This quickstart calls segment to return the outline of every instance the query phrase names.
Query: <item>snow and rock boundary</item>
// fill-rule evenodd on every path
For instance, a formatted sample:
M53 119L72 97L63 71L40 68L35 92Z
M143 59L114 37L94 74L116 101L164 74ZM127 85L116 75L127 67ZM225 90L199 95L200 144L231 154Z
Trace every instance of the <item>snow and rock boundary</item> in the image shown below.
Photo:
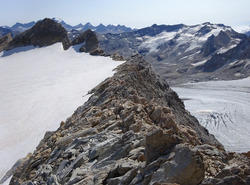
M221 184L231 182L246 184L250 182L248 176L249 171L248 158L235 153L226 153L220 144L208 131L198 124L197 120L184 109L183 103L165 81L155 73L148 64L139 56L134 56L125 63L119 66L113 77L107 79L90 91L94 93L86 103L78 108L70 118L63 122L55 132L48 132L38 146L34 153L28 156L15 172L10 183L11 184L35 183L60 184L152 184L173 183L194 185L199 184Z

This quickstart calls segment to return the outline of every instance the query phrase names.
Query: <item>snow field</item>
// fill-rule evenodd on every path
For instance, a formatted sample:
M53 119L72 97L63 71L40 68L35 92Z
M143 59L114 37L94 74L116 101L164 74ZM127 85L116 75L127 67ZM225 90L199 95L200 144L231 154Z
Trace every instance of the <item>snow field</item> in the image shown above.
M106 57L92 56L86 53L78 53L72 48L66 51L62 50L62 43L58 43L51 46L40 48L28 47L18 48L10 52L20 51L9 56L3 57L4 53L0 53L0 83L0 165L0 180L19 158L25 157L28 153L33 151L43 137L46 131L51 131L56 130L59 126L61 121L65 121L73 113L76 108L84 103L91 95L85 96L88 92L106 78L112 76L114 73L113 69L123 62L114 61L110 58Z
M184 101L185 106L187 110L199 120L200 124L204 126L208 129L210 133L214 134L217 139L222 143L227 151L242 152L246 152L250 151L250 100L250 77L241 80L227 81L202 82L198 83L190 83L177 87L173 88Z

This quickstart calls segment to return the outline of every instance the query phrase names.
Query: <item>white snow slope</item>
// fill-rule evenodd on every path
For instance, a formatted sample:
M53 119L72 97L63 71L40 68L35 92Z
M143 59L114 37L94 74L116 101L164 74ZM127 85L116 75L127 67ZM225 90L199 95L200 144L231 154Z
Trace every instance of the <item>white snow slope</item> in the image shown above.
M177 31L167 32L163 32L153 37L149 36L147 36L143 37L144 41L139 47L141 49L145 48L149 49L149 52L155 52L159 51L158 47L164 43L165 43L171 40L175 40L177 44L175 47L176 47L176 51L178 47L182 47L182 45L186 44L190 45L189 46L185 52L192 50L198 47L202 47L202 45L206 42L209 37L213 35L216 36L221 32L219 31L232 31L232 28L219 25L213 25L209 23L205 23L203 24L192 26L185 26L181 29ZM221 49L220 53L224 52L236 46L240 41L241 40L235 40L236 43L231 43L230 47L228 48L221 48ZM205 26L210 27L211 31L210 32L203 34L200 33L200 29L201 29Z
M176 87L173 88L184 101L185 107L199 120L200 124L204 126L208 129L210 133L214 134L217 139L224 145L227 151L244 152L250 151L250 82L250 77L241 80L229 81L217 81L209 82L191 83Z
M48 47L39 48L23 47L10 51L32 49L27 51L15 53L9 56L3 57L3 51L0 55L0 148L0 180L9 168L20 158L25 157L28 153L33 151L43 137L46 131L56 130L59 126L61 121L65 121L73 113L76 108L84 103L90 97L85 95L94 87L106 78L113 75L113 69L123 62L114 62L111 58L103 57L91 56L85 53L78 53L72 48L66 51L63 50L61 42Z

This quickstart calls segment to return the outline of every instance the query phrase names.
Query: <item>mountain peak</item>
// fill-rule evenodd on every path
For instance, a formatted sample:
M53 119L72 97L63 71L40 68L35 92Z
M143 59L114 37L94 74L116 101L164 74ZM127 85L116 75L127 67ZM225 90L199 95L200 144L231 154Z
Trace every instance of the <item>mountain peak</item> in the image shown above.
M67 31L60 25L62 24L57 23L53 20L48 18L46 18L42 20L37 22L33 27L18 35L14 37L12 41L9 44L8 49L11 49L17 47L32 45L41 47L42 46L52 45L53 44L57 42L61 42L65 41L66 38L67 40Z
M59 23L64 22L61 18L57 18L55 17L51 19Z
M105 27L105 25L101 23L96 27Z
M30 28L35 25L36 22L32 21L33 22L26 23L22 23L18 22L11 27L9 28L14 31L22 32Z
M93 25L89 22L88 22L84 25L88 26L92 26Z

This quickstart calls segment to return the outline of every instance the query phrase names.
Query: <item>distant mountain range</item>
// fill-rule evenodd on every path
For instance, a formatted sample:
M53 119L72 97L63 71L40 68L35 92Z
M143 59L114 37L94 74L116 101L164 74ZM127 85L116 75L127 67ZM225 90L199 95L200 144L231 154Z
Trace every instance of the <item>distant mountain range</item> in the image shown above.
M129 27L127 27L123 25L112 25L110 24L106 26L102 24L97 25L99 26L94 26L90 23L89 22L83 25L84 24L79 24L75 26L72 26L68 24L61 19L57 18L53 18L51 19L60 24L69 32L73 32L73 33L77 32L78 34L89 29L98 33L103 33L101 34L110 33L116 34L120 33L133 31L133 29ZM17 23L10 27L8 26L0 26L0 37L1 37L9 33L11 33L13 36L25 31L29 29L35 25L37 23L33 21L32 22L26 23L21 23L17 22Z
M97 26L93 26L90 22L87 22L85 25L81 24L81 23L75 26L72 26L66 23L61 19L57 18L52 18L52 20L56 21L56 22L61 24L67 31L77 30L78 31L85 31L89 29L98 33L103 33L101 34L107 33L111 33L115 34L120 33L133 31L133 29L129 27L127 27L123 25L119 25L119 24L115 26L110 24L106 26L102 24L102 23Z
M155 25L141 29L133 30L124 26L115 26L111 25L105 26L101 24L95 27L88 23L84 25L80 24L73 27L64 22L62 19L45 19L36 23L33 27L15 36L15 33L19 30L24 30L31 26L34 22L23 24L18 23L9 28L5 27L1 33L6 34L10 31L8 35L0 39L0 50L8 50L17 47L30 45L39 46L43 46L50 45L56 42L62 42L65 50L74 45L83 44L77 51L88 52L94 55L114 56L118 59L125 59L137 54L141 55L150 62L158 73L168 80L170 84L178 84L187 82L191 82L213 80L229 80L243 78L249 76L250 72L250 58L249 53L250 49L249 38L244 34L239 33L235 31L230 27L222 24L213 24L208 22L201 24L189 26L184 24L170 25ZM47 21L46 26L39 26L43 21ZM87 29L91 29L86 32Z
M130 32L119 34L111 34L99 35L99 40L100 46L106 54L117 53L127 58L138 53L151 62L157 72L168 80L171 84L182 83L193 81L198 81L224 79L237 79L249 76L250 70L250 58L247 53L249 49L248 39L246 35L234 31L231 27L220 24L213 24L208 22L206 23L190 26L182 24L176 25L153 25L149 27Z

